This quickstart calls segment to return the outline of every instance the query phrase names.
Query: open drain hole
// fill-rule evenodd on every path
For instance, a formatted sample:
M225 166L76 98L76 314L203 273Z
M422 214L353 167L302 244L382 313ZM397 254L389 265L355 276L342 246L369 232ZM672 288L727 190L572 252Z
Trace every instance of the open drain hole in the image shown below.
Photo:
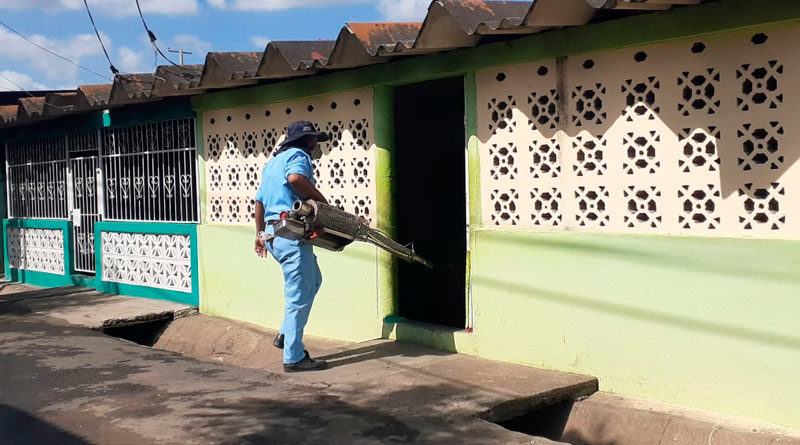
M519 416L495 423L509 430L538 437L543 437L555 441L561 441L573 407L574 402L570 400L565 400L560 402L535 409Z
M508 401L495 406L478 417L509 430L558 442L562 441L575 404L587 397L587 393L592 393L597 389L592 387L591 391L570 391L563 393L541 395Z
M98 330L107 335L131 341L144 346L152 347L167 327L175 318L171 315L165 317L112 326L103 327Z

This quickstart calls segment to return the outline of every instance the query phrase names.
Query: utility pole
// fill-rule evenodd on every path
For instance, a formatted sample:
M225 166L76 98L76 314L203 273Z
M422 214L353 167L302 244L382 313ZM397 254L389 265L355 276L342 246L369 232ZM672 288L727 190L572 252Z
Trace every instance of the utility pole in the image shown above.
M168 47L168 52L173 53L178 53L179 55L179 64L182 65L184 64L184 54L193 54L193 52L189 51L185 51L183 47L182 47L177 50L173 50L173 49Z

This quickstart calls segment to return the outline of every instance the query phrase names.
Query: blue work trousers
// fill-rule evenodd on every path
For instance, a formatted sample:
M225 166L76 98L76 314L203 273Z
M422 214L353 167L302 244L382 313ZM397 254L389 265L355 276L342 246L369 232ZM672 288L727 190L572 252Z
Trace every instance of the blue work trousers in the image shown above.
M285 311L281 331L284 335L284 364L290 364L298 362L305 357L303 341L303 333L306 326L314 299L322 283L322 276L312 246L298 241L277 237L272 242L267 243L267 247L272 256L279 262L283 271L284 281Z

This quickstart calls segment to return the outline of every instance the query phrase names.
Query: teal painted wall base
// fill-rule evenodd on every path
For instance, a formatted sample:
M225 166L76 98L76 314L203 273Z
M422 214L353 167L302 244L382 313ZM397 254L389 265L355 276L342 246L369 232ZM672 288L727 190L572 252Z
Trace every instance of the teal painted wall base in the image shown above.
M96 276L94 280L95 288L99 291L112 294L119 294L172 301L194 306L199 306L198 247L197 226L193 224L160 223L138 222L113 222L106 221L96 223L94 228L95 238L95 252L102 253L102 233L107 232L167 235L189 235L191 248L192 292L184 292L124 283L111 282L103 280L103 261L101 253L95 256Z
M199 306L199 289L197 243L197 230L194 224L137 223L127 222L100 222L95 225L95 252L101 253L102 232L112 232L158 234L177 234L189 236L191 245L192 291L184 292L154 288L144 286L102 281L102 255L96 255L96 276L76 274L72 262L72 226L70 221L58 220L11 219L3 221L3 250L6 280L44 287L79 286L92 287L101 292L168 300L195 306ZM7 238L8 227L50 229L57 229L63 231L65 273L61 274L15 269L10 268L8 260Z
M7 219L3 219L2 243L5 274L5 280L45 287L58 287L73 285L71 275L73 271L71 251L71 222L64 220ZM61 230L63 241L64 273L60 274L12 268L10 267L8 249L8 228Z
M15 269L6 268L6 280L41 287L55 287L70 286L74 285L70 276L53 274L44 272Z

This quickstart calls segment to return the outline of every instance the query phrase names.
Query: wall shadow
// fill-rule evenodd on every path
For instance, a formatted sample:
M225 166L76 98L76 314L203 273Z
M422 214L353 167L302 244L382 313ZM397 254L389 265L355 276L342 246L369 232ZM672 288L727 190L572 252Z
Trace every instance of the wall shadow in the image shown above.
M800 350L800 338L791 336L772 333L702 320L678 316L611 302L596 300L579 295L545 289L519 283L514 283L483 276L476 276L474 285L489 287L523 296L582 308L635 320L652 322L663 325L674 327L720 336L737 338L748 341L787 348L796 350Z

